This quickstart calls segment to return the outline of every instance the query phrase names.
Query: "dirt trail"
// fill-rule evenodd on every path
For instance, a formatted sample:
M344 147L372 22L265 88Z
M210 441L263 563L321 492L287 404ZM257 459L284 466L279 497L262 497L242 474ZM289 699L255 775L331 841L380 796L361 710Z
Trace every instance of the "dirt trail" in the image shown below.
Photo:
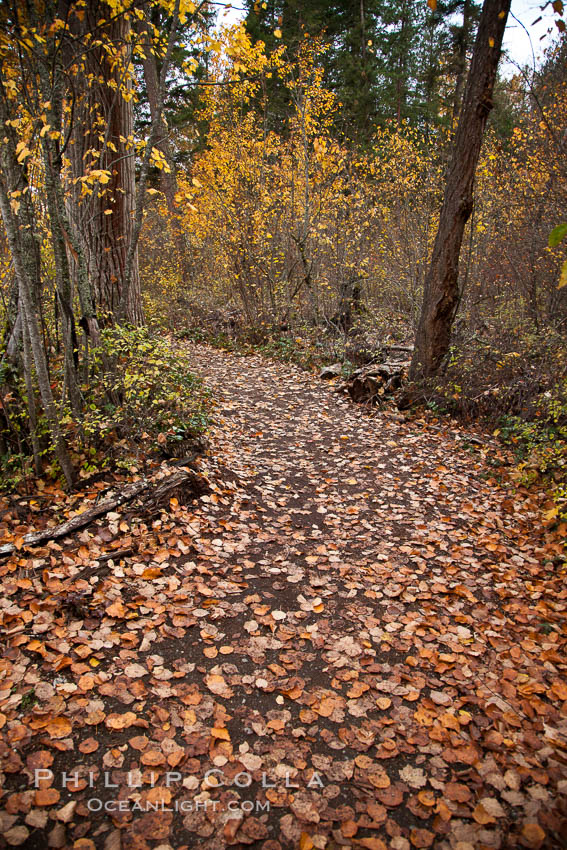
M467 450L467 434L455 426L407 422L398 413L367 413L334 394L330 386L290 366L194 346L191 359L219 399L209 458L203 461L214 488L195 505L176 505L151 528L154 538L112 569L104 587L105 617L94 625L71 625L69 633L100 650L95 670L73 666L63 674L70 688L43 694L52 713L56 700L64 700L71 726L58 737L25 718L3 754L8 763L19 748L20 768L9 770L2 823L10 846L39 847L56 828L56 847L150 850L154 848L365 848L561 848L567 770L565 585L539 527L537 504L494 485L485 459ZM24 791L21 775L38 767L51 769L55 777L44 784L61 792L52 805ZM97 770L94 788L60 789L59 771L78 768L80 775ZM93 811L93 797L111 810ZM151 530L136 531L134 541Z

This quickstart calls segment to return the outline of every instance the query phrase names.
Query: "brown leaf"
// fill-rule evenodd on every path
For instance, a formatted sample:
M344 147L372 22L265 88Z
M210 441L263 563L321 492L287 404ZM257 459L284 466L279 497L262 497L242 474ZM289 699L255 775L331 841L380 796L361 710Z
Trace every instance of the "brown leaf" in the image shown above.
M297 792L292 800L290 808L299 820L317 823L321 820L317 807L311 794L307 792Z
M385 771L369 773L367 777L369 782L377 789L386 789L391 785L391 781L389 777Z
M435 806L436 800L435 795L430 791L420 791L417 796L419 801L423 806L427 807L431 807Z
M443 793L446 798L455 802L465 802L469 800L471 796L471 792L469 788L461 783L449 782L444 786Z
M159 750L152 749L144 752L140 758L141 763L147 766L158 766L164 764L166 760L164 754Z
M98 749L99 745L98 741L91 736L80 743L78 747L79 751L84 754L89 754L96 751Z
M398 786L392 785L390 787L383 789L376 790L376 798L385 806L392 808L399 806L402 803L404 795L402 790Z
M413 846L417 848L428 848L432 846L435 839L434 833L426 829L416 829L411 829L410 836L410 840Z
M475 821L480 824L483 825L496 822L496 818L487 811L481 802L479 802L474 809L472 813L472 816Z
M21 846L27 839L30 833L29 829L26 827L21 825L19 826L15 826L7 830L3 833L3 837L9 846Z

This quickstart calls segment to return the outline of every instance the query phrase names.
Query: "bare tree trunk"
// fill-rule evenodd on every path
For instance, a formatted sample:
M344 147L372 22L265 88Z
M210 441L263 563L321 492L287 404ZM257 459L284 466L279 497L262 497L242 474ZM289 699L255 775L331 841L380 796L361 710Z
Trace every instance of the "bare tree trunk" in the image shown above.
M24 336L28 334L40 394L45 414L50 430L55 454L69 487L74 483L75 473L60 426L59 417L52 391L48 368L47 358L38 317L40 306L40 297L34 298L34 293L40 289L40 268L39 246L36 239L36 218L25 166L18 163L16 153L17 137L8 122L9 114L6 105L6 95L1 65L0 67L0 122L4 127L2 140L0 144L0 208L18 287L18 302ZM11 195L19 190L19 205L15 209L11 203Z
M34 463L34 468L36 475L41 475L41 464L40 449L37 431L37 415L35 401L31 362L32 360L30 338L25 326L23 336L23 356L24 376L26 388L28 415Z
M467 59L467 52L469 37L471 26L471 0L464 0L463 5L463 15L462 28L459 35L457 61L457 69L452 109L452 126L455 126L460 112L466 73Z
M149 136L146 142L146 147L140 167L138 184L130 238L125 257L123 285L115 316L119 322L128 317L131 306L131 301L137 297L131 293L137 286L139 291L139 275L137 271L137 247L142 225L144 204L152 150L156 144L162 124L162 118L167 76L178 34L180 0L175 0L172 15L166 50L161 67L155 115L152 121Z
M146 24L145 38L147 42L144 52L143 66L146 89L150 111L151 123L157 122L158 130L155 146L161 151L170 170L162 169L159 174L160 186L166 201L172 228L175 247L179 256L183 278L185 283L189 282L191 278L191 265L189 261L190 244L186 234L182 228L179 209L176 200L178 185L175 163L168 135L168 129L162 112L159 108L160 94L159 96L160 84L156 58Z
M48 210L51 228L51 240L54 254L56 283L56 296L60 314L63 339L65 385L73 413L78 414L81 408L80 390L78 383L78 362L76 328L73 306L72 284L64 237L59 216L56 185L59 181L59 175L54 175L51 160L49 143L43 142L45 173L45 184Z
M492 95L507 17L512 0L484 0L470 71L468 76L440 218L431 260L425 279L423 303L416 337L415 350L410 370L411 380L429 377L437 372L449 349L452 324L458 304L458 280L459 258L465 226L472 211L474 181L486 123L492 106Z
M24 327L23 334L28 334L40 393L45 413L51 433L55 454L69 487L74 483L75 475L66 444L62 435L58 414L52 392L47 365L47 360L39 323L34 307L33 294L33 282L39 274L39 267L36 260L33 231L28 227L18 228L10 204L8 191L3 179L0 179L0 207L13 263L19 287L19 303ZM4 174L8 177L12 174L13 179L8 181L12 185L17 185L19 181L15 177L19 171L10 167L10 152L5 149L2 165ZM33 221L33 213L28 191L22 197L22 207L23 217Z
M133 145L133 100L123 96L129 85L128 79L130 21L127 15L112 15L108 8L109 22L105 24L105 36L114 43L117 55L123 54L120 62L113 61L104 50L92 50L87 56L87 71L103 81L96 83L87 80L75 99L73 141L68 150L72 164L73 178L81 178L85 173L85 167L110 171L109 183L94 186L94 191L88 196L81 198L78 183L69 208L76 240L82 245L87 266L87 278L92 288L97 309L114 315L118 310L127 273L127 255L133 238L135 211L135 153ZM137 251L133 251L125 319L134 324L141 324L143 319ZM88 33L96 24L94 11L85 15L83 26Z
M155 145L162 153L170 170L169 172L162 169L159 176L161 190L165 196L168 209L171 215L176 215L175 195L177 191L177 181L175 165L168 137L168 128L162 113L159 109L159 97L160 84L156 58L149 32L149 24L144 21L144 36L145 40L143 65L144 77L150 113L151 123L157 122L158 127Z

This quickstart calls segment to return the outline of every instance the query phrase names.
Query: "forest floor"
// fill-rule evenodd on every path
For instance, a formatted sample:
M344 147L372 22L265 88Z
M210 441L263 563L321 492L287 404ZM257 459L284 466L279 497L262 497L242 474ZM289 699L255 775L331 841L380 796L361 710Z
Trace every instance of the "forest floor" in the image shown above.
M193 501L174 500L149 520L130 503L73 536L27 552L19 536L17 552L0 563L4 653L0 683L3 786L0 802L0 847L148 850L240 848L393 848L555 848L566 846L567 748L567 588L561 566L561 542L543 525L539 498L496 476L497 450L448 421L409 420L394 411L368 412L334 393L331 386L294 367L196 346L190 348L194 369L205 377L218 402L209 453L198 462L209 483L208 493ZM64 514L90 506L108 483L101 482L65 506ZM3 519L6 541L31 529L14 510ZM35 530L51 515L36 511Z

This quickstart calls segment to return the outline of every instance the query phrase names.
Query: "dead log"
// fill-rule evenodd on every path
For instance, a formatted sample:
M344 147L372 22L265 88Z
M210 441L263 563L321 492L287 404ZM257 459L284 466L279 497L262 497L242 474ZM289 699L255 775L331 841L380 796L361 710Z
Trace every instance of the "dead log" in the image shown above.
M124 487L119 493L104 500L56 527L24 535L23 546L30 547L41 545L49 541L66 537L83 528L102 516L131 501L151 488L151 492L143 498L143 505L154 509L166 505L170 498L176 497L181 504L190 497L195 498L207 491L207 480L190 470L182 470L159 480L145 478ZM12 554L18 548L12 543L0 546L0 557Z
M409 365L409 361L399 362L386 362L369 365L355 371L342 385L342 391L348 393L352 400L358 403L377 403L382 397L392 393L399 389L406 378Z
M209 487L205 478L190 470L181 470L159 481L157 485L144 499L144 510L157 510L168 506L170 499L175 498L180 504L184 504L206 493Z

